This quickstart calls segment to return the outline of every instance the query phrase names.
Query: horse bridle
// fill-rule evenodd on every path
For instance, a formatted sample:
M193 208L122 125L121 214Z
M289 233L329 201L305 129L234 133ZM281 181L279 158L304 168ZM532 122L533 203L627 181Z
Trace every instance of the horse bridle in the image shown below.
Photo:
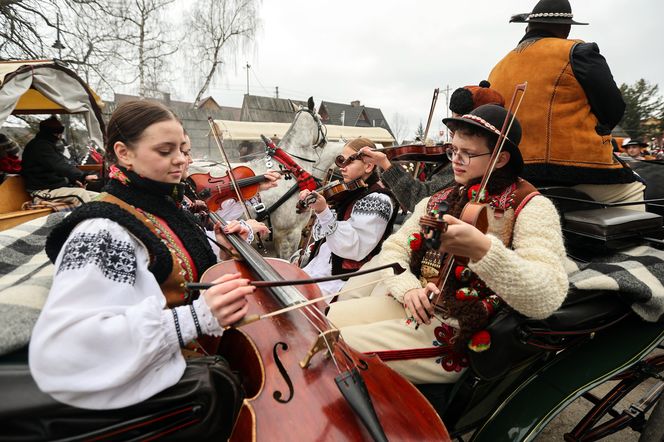
M314 149L324 147L327 143L327 137L326 139L327 130L325 126L320 119L317 113L310 109L303 107L297 111L294 122L298 119L301 112L305 112L309 113L317 124L317 136L315 144L309 146Z

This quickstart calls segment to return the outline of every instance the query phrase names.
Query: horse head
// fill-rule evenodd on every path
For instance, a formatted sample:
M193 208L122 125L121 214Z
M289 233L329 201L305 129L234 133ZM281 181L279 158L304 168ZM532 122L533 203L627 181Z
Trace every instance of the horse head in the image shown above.
M322 148L327 144L326 134L327 130L322 122L320 115L316 112L313 97L309 97L307 103L307 107L297 106L291 102L291 104L296 112L293 122L288 130L279 143L279 145L283 150L297 154L296 150L301 150L304 155L308 149Z

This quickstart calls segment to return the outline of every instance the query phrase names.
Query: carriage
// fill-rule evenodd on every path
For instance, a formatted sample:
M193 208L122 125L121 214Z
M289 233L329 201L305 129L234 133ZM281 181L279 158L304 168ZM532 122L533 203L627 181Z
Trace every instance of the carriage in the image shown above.
M104 104L99 96L73 71L59 62L52 60L32 60L28 61L0 61L0 129L10 115L49 114L82 115L85 121L91 145L103 146L104 126L101 110ZM0 231L7 229L53 212L51 208L45 208L30 210L22 210L22 204L30 200L20 175L9 176L0 183ZM79 166L85 170L99 170L99 165Z
M664 356L652 353L661 348L664 330L660 323L643 321L634 314L630 305L619 292L607 290L573 290L561 309L544 321L529 320L507 310L496 316L489 328L492 338L491 350L471 355L471 367L451 391L439 385L422 385L418 387L438 412L451 436L460 440L493 441L534 440L552 418L577 398L583 397L593 403L592 411L565 435L566 440L596 440L628 426L655 440L661 440L661 422L664 406L659 399L664 388ZM225 370L208 370L218 361L213 357L190 362L186 375L177 385L142 404L125 409L100 412L83 411L59 404L39 391L29 375L25 347L0 358L0 383L4 395L14 398L0 405L1 439L6 440L47 439L104 439L123 440L190 437L211 438L228 423L215 421L214 416L222 405L217 396L237 398L239 393L229 387L233 374ZM662 246L662 217L651 212L662 207L659 199L648 202L651 211L628 213L622 208L590 201L585 195L570 193L569 189L549 188L540 190L556 202L563 217L563 226L570 252L590 262L595 255L613 253L648 242L655 249ZM649 386L646 394L622 410L614 409L619 400L644 382ZM589 392L599 384L617 383L604 397L596 397Z

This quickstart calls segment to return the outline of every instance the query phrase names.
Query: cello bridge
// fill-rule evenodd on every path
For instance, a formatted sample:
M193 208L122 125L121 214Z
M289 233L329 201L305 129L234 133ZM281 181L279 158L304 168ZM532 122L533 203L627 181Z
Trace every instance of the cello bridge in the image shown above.
M300 363L301 368L307 368L310 364L311 360L316 353L326 350L329 354L330 347L335 345L339 337L340 333L338 329L332 329L326 331L319 334L316 340L312 345L306 356L304 358Z

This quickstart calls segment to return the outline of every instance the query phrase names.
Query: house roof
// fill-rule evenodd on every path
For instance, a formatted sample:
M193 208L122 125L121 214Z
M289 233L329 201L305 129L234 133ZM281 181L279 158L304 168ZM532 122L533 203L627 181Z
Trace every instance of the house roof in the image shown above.
M270 122L291 123L294 117L295 111L291 103L300 106L307 107L307 102L287 99L249 95L245 94L242 107L240 121L263 122Z
M361 105L355 105L322 101L319 109L319 113L323 114L322 108L325 108L328 118L327 123L336 125L353 126L369 126L382 127L392 132L382 112L379 108L374 108ZM366 121L361 118L364 112Z
M231 120L240 120L241 108L226 106L221 106L211 97L206 97L201 100L198 108L194 108L193 102L182 101L149 97L145 99L161 102L168 107L179 117L183 119L206 119L208 115L216 119ZM112 113L119 104L131 101L139 100L140 97L133 95L115 93L114 96L114 102L108 102L108 109L104 109L105 113ZM203 108L201 105L206 103L215 105Z

